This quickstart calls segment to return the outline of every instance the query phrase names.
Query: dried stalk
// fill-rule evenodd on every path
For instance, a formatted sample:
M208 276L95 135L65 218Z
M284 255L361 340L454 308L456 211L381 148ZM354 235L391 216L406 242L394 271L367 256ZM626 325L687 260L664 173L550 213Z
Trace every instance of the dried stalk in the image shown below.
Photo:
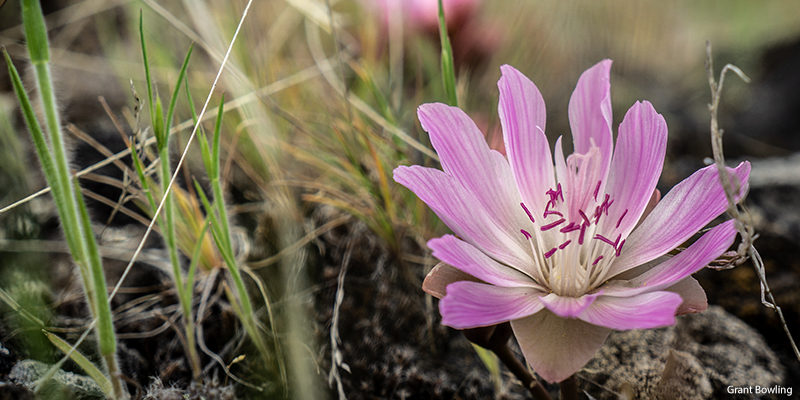
M710 42L707 42L707 59L705 65L712 96L712 102L708 105L711 116L711 133L714 161L719 173L719 177L724 189L728 203L728 212L736 222L736 226L742 240L735 255L717 268L722 269L728 269L740 265L748 259L751 259L760 281L762 304L776 311L796 357L800 362L800 352L791 334L781 309L776 303L775 299L767 283L763 262L760 255L753 244L758 236L755 232L749 212L744 208L739 208L735 200L735 194L739 192L741 183L736 180L733 186L725 165L722 143L723 130L719 128L718 118L719 104L725 76L728 71L733 71L744 81L749 83L750 79L737 67L731 64L726 64L720 73L719 82L716 82L713 67L712 50ZM739 201L744 199L744 194Z

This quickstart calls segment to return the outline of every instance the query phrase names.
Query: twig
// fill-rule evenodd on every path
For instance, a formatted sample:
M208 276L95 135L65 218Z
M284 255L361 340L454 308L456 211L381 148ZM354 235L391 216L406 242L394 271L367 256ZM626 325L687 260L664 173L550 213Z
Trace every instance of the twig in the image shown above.
M516 357L506 344L492 350L498 357L515 376L521 381L523 386L531 393L534 399L543 400L550 400L551 398L548 393L538 381L533 376L530 372Z
M767 282L763 262L760 255L752 243L759 237L755 233L749 213L746 209L741 209L736 205L735 196L739 191L740 182L736 182L736 189L731 184L731 179L725 165L722 143L723 130L719 128L718 119L719 104L725 76L728 71L733 71L743 80L749 84L750 80L737 66L729 64L725 65L720 74L719 82L716 82L714 73L711 43L707 42L707 54L706 69L713 102L708 106L711 114L711 128L712 148L716 167L728 201L728 212L736 221L736 227L742 239L734 258L727 262L730 268L738 266L750 257L760 281L762 304L776 311L796 357L800 361L800 352L791 334L781 309L777 304ZM739 200L743 200L744 194Z
M352 252L353 246L352 239L348 245L342 261L342 266L338 278L336 295L333 310L330 335L331 345L331 353L332 363L328 381L331 386L335 380L337 386L338 394L340 400L346 400L342 381L338 369L341 368L350 373L349 365L343 362L343 357L339 345L341 341L338 330L339 315L340 307L344 298L344 285L346 272Z

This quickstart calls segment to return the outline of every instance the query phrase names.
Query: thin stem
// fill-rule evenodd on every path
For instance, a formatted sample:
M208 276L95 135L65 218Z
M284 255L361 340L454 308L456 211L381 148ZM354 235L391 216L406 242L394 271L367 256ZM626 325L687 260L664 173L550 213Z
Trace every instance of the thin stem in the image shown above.
M506 366L522 383L525 388L530 392L534 399L541 400L553 400L549 394L529 371L516 357L511 351L508 346L504 344L501 346L496 346L493 350L498 357Z
M559 383L561 400L578 400L578 389L576 380L574 374L565 380Z

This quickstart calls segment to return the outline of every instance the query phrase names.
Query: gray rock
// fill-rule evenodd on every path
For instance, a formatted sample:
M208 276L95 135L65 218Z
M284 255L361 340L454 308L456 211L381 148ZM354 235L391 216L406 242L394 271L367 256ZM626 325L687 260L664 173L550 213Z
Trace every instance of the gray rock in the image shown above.
M98 385L89 377L61 370L59 370L40 392L40 398L49 399L65 399L98 400L105 399L106 397ZM49 369L51 365L33 360L22 360L13 367L7 378L12 382L18 385L24 386L31 390L34 390L39 380Z
M743 387L752 386L771 387L782 384L784 377L784 368L758 332L718 306L710 306L705 312L678 317L676 326L652 330L640 330L613 332L589 364L578 374L581 387L599 399L616 398L618 392L626 385L632 386L638 399L699 399L722 398L753 398L752 395L731 395L726 391L729 386Z

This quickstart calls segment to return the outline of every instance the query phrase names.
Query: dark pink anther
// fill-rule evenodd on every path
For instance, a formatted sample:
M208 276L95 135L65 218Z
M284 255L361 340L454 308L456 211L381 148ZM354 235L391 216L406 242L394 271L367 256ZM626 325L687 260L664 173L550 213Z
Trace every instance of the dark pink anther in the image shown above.
M590 225L591 223L587 216L586 215L583 211L579 209L578 211L580 215L584 220L584 224L582 225Z
M616 249L616 251L615 255L618 257L619 257L623 246L625 242L625 240L622 240L619 245Z
M545 210L543 217L545 218L550 215L554 215L553 214L560 216L558 217L563 217L563 215L562 213L557 211L553 211L547 210L546 212Z
M535 222L534 218L532 214L529 210L525 205L525 204L521 202L520 204L528 216L531 221L535 223Z
M624 218L628 211L628 209L625 209L625 210L621 216L620 217L616 225L616 228L619 228L620 225L623 218Z
M559 197L563 203L563 200L564 202L561 186L561 184L559 183L556 190L550 189L545 193L550 196L550 200L547 205L546 209L549 209L550 205L555 206L557 201Z
M584 236L586 228L589 225L585 224L582 224L580 228L580 232L578 244L582 245L584 241Z
M602 211L605 211L605 214L608 215L608 210L611 205L613 202L613 200L610 200L610 195L606 194L605 197L605 198L601 206L600 206Z
M567 241L560 245L559 246L558 248L563 250L565 247L571 243L571 240L567 240Z
M599 222L599 220L602 215L603 211L602 206L597 206L595 209L595 211L593 216L596 226Z
M592 264L593 266L597 264L603 257L601 254L600 256L595 259Z
M532 236L531 235L530 233L523 229L520 229L520 231L526 238L526 240L530 240Z
M548 251L544 254L546 259L550 257L556 252L557 248L552 248L552 249Z
M599 180L594 191L594 195L593 196L595 201L597 201L597 194L598 196L600 186L602 181L600 180Z
M605 237L599 234L598 234L593 238L596 239L601 240L601 241L606 243L616 248L616 243Z
M566 219L562 218L558 220L549 224L542 226L541 229L542 231L546 231L555 227L566 221L564 220Z
M568 225L560 229L561 234L562 233L566 233L581 229L579 225L574 222L570 222Z

